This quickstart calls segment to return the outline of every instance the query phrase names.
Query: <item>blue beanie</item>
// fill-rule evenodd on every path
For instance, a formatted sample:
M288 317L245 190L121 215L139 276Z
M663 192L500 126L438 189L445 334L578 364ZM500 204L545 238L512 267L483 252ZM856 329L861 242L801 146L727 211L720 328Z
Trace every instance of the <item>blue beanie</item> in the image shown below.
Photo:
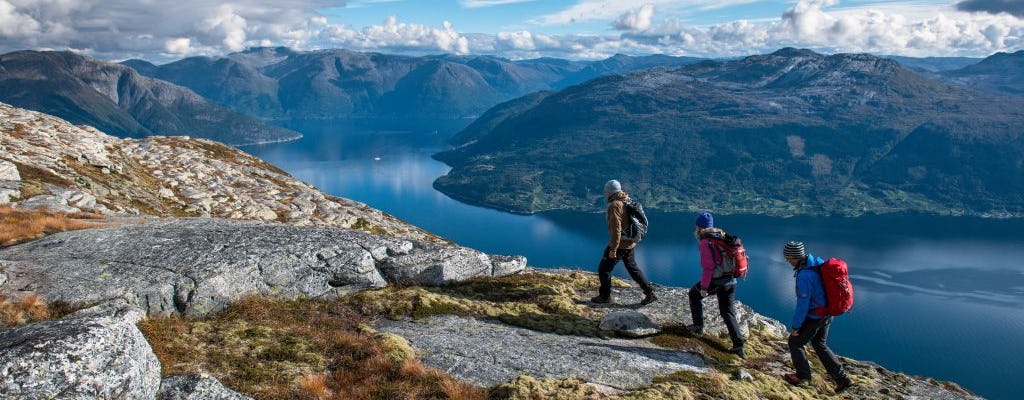
M695 225L699 228L705 229L714 227L714 221L713 217L711 213L705 211L700 213L697 218Z

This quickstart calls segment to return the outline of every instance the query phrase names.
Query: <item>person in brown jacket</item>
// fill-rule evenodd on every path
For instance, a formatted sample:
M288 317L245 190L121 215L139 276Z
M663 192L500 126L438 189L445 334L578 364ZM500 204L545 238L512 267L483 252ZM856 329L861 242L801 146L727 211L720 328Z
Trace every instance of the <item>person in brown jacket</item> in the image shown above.
M628 195L622 190L621 185L617 180L611 180L606 183L604 191L608 204L606 217L608 225L609 239L598 268L600 282L599 295L591 299L596 303L608 303L612 302L611 293L611 273L620 258L622 259L627 271L635 282L641 287L645 295L640 304L647 305L657 299L651 285L637 265L634 254L637 243L621 237L622 228L630 224L630 216L625 203L631 201Z

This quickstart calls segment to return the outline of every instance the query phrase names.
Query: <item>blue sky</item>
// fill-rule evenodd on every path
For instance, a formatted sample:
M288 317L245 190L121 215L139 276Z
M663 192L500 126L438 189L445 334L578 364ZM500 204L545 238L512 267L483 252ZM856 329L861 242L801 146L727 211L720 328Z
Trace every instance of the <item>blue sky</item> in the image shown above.
M563 24L546 24L540 21L543 17L567 10L579 2L575 0L532 0L485 7L465 7L465 1L455 0L364 0L349 2L346 6L323 8L316 11L329 18L330 22L360 27L379 24L391 15L405 22L429 25L438 25L444 21L450 21L458 30L469 33L485 33L494 34L500 31L527 29L537 33L550 34L605 34L614 33L613 20L620 15L614 12L612 17L597 17L589 20ZM775 19L794 6L797 1L768 0L763 1L696 1L654 2L658 14L655 19L676 18L695 26L705 26L741 20L761 21ZM910 9L921 7L929 7L936 10L953 9L956 1L856 0L846 0L834 6L833 10L861 9L881 6ZM607 1L606 3L634 4L636 9L649 2L641 1ZM719 8L714 3L735 4Z
M821 52L862 52L916 56L986 56L996 52L1024 49L1024 0L493 0L176 0L172 2L125 0L0 0L0 51L23 49L67 49L106 59L141 58L159 62L194 55L221 55L255 46L286 46L301 50L332 48L407 54L491 54L516 59L548 56L575 59L600 59L619 53L638 55L658 53L710 57L728 57L767 52L789 46L809 48Z

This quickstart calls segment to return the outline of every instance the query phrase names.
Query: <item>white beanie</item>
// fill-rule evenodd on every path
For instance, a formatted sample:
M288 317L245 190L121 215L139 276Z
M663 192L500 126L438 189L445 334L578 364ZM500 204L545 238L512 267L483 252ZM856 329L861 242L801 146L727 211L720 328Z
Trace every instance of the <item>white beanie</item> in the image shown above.
M615 180L610 180L604 185L604 190L605 196L609 196L614 193L622 191L621 185L619 181Z

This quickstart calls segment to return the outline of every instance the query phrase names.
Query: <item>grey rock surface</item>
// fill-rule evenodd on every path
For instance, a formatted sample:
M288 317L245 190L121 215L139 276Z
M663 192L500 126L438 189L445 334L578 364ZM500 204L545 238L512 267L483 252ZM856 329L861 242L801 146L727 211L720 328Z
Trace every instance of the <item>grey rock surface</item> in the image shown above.
M689 307L688 288L679 288L654 285L658 300L646 306L640 306L639 302L644 296L642 290L634 284L628 288L613 288L614 303L610 304L587 304L598 312L605 315L622 311L636 311L644 314L661 327L668 325L688 325L693 322ZM757 313L751 307L736 301L737 319L740 326L741 336L748 337L750 328L762 329L782 337L788 333L785 325L776 320ZM728 336L728 332L720 315L716 298L711 296L704 299L705 327L704 331L706 335L724 338ZM742 285L737 290L737 297L742 297ZM597 295L596 291L590 295Z
M513 256L491 255L490 257L492 265L492 276L502 276L511 275L523 271L527 266L527 261L525 257L521 256Z
M21 193L21 181L5 180L0 180L0 205L5 205L20 197Z
M627 337L636 338L654 335L661 332L659 327L646 315L642 313L634 311L620 311L605 315L598 327L603 331L611 331L618 335Z
M52 195L38 195L29 198L21 202L15 206L16 209L27 210L41 210L72 213L82 211L75 207L69 206L66 199L60 196Z
M20 174L16 166L12 163L6 160L0 159L0 180L13 181L20 181L21 179Z
M212 141L185 137L148 137L140 139L118 139L89 126L76 126L56 117L0 103L0 156L6 162L23 166L41 172L23 178L21 184L41 186L43 194L57 196L49 199L58 211L68 206L108 215L135 216L181 216L226 218L244 220L278 221L294 225L360 229L409 239L443 243L447 241L363 203L327 195L311 185L297 180L278 168L239 150ZM20 185L13 187L0 178L0 202L20 197ZM36 205L47 206L37 200Z
M0 398L21 399L152 399L156 395L160 382L160 365L145 338L135 325L143 316L142 311L121 303L108 303L74 313L62 319L31 324L0 331Z
M421 352L424 362L447 372L460 379L484 386L490 386L513 379L523 374L538 377L566 378L577 377L589 382L620 389L636 388L650 383L653 377L666 375L679 370L706 372L707 368L700 355L689 352L659 348L643 340L602 339L544 333L470 318L451 316L437 316L413 321L380 320L374 328L402 336Z
M400 239L353 230L216 219L167 219L140 223L59 233L28 243L0 250L0 269L9 279L0 291L34 291L49 301L59 300L75 303L122 298L154 315L182 314L203 315L222 309L233 300L252 294L292 297L332 298L345 293L386 286L386 278L416 284L430 285L492 274L488 255L470 249Z
M156 399L160 400L252 400L252 398L234 391L225 387L216 379L204 374L199 375L183 375L167 377L162 380L160 387L160 392Z
M418 251L390 258L382 264L381 271L389 281L407 284L423 284L431 286L435 286L453 282L462 281L475 276L490 276L492 270L491 261L487 255L467 248L451 247L447 248L436 248L432 251Z

